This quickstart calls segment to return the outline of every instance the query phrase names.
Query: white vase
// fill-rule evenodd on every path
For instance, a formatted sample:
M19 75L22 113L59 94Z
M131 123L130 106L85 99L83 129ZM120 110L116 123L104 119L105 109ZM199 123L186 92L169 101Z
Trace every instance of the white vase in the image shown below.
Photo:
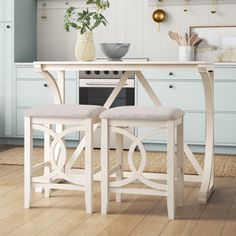
M190 46L179 46L179 61L193 61L194 59L194 47Z
M91 32L86 32L82 34L78 33L77 44L76 42L75 51L75 56L78 61L93 61L95 58L95 47L93 39L93 33Z

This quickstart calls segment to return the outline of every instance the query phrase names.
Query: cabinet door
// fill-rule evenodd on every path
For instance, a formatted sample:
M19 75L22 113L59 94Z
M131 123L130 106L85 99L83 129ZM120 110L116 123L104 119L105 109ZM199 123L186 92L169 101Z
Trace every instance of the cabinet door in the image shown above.
M185 113L184 122L184 139L188 144L199 145L204 145L205 141L205 114L203 113L193 113L187 112L189 113ZM158 135L150 137L146 139L145 140L146 143L166 143L167 139L167 138L166 134L160 134L162 135ZM143 136L146 132L150 130L150 129L139 128L138 131L138 135L139 137Z
M45 86L47 84L44 79L39 79L34 81L26 79L27 80L18 80L16 88L17 88L17 93L16 97L17 103L16 102L17 107L16 118L16 136L22 137L24 133L24 111L28 108L34 106L42 105L53 104L53 98L49 87ZM75 79L73 80L66 80L65 92L66 102L68 104L77 104L77 83ZM69 139L78 139L78 135L74 133L68 136ZM42 138L42 132L34 132L35 137Z
M5 85L4 80L4 62L3 64L4 58L4 53L1 52L4 52L4 30L5 30L4 26L5 25L0 23L0 58L0 136L3 136L4 132L4 117L5 111L4 113L5 108L4 101L5 101L4 90Z
M12 98L11 94L12 94L11 88L12 88L11 84L12 80L12 42L12 35L11 24L4 23L0 23L0 136L3 136L8 131L8 127L6 126L5 128L5 120L7 120L6 124L7 126L7 122L11 122L11 108L12 104L10 99ZM10 116L8 116L9 114L10 112Z
M9 22L13 20L12 17L13 9L12 11L13 7L12 8L13 4L13 0L0 0L0 21L3 22Z
M203 84L202 84L201 80L192 82L187 82L189 81L184 82L176 80L177 81L172 81L148 80L149 83L160 100L163 105L180 107L185 110L192 111L204 111L205 108ZM137 90L137 98L136 100L138 105L153 105L153 103L140 83L138 83Z
M159 98L163 105L180 107L186 111L185 120L185 141L191 144L204 144L205 138L205 116L203 112L204 110L204 92L202 82L201 80L187 81L184 82L179 80L174 81L160 80L148 80L149 83ZM141 85L138 83L137 96L136 102L137 100L138 105L153 105L153 104ZM155 143L159 143L166 142L166 135L160 135L151 137L144 142ZM142 136L146 130L144 129L138 129L138 135ZM193 127L196 128L193 133Z

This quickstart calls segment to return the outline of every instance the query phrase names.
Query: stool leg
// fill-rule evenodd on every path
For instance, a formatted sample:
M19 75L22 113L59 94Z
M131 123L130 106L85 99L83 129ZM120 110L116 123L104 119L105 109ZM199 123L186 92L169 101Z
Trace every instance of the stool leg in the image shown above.
M48 161L49 163L50 159L50 155L49 151L51 142L51 138L49 134L45 133L44 136L44 161ZM49 198L50 197L50 193L51 191L49 187L45 187L44 190L44 194L46 198ZM50 167L48 166L47 165L44 169L44 175L48 175L50 172ZM51 129L51 125L44 125L47 127L50 129Z
M184 176L183 171L184 155L184 151L183 144L184 146L183 129L183 118L182 121L177 127L177 187L176 185L177 191L177 205L179 206L183 206L183 201L184 195L183 197L184 191Z
M175 157L174 159L175 151L175 125L173 121L169 121L167 127L168 125L168 133L167 152L167 200L168 218L170 219L174 219L175 215L175 173L174 175L175 169Z
M92 213L93 209L93 190L92 186L93 180L92 161L92 151L93 147L92 142L92 137L93 127L91 119L88 119L86 122L85 135L85 196L86 212L88 213Z
M101 122L101 212L102 214L106 214L108 210L109 192L109 139L108 120L106 119L102 119Z
M24 120L24 208L30 208L31 204L32 192L32 172L32 163L33 151L32 153L33 146L32 129L31 118L29 117L25 117Z
M122 168L123 164L123 136L121 134L117 133L116 134L116 165L120 166L119 167L119 169L116 173L116 181L122 180L123 176L123 172ZM122 198L121 197L121 193L116 193L116 202L121 202Z

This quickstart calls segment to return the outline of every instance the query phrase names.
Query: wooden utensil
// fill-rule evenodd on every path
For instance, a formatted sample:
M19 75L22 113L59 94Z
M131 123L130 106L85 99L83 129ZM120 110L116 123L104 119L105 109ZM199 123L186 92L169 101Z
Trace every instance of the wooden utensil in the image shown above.
M195 46L199 44L203 39L199 37L198 36L192 44L192 46Z
M179 36L180 45L183 46L184 45L183 38L182 36Z
M180 45L179 36L177 32L169 31L168 33L170 38L177 42L178 45Z
M198 36L198 34L194 33L193 32L190 38L190 43L189 43L192 47L193 45L193 44L197 38Z
M187 45L189 45L189 37L187 33L185 33L186 46Z
M179 44L179 39L177 34L176 36L176 33L172 31L169 31L168 33L170 38L175 41Z
M177 32L174 32L175 37L176 41L178 44L179 45L180 45L180 41L179 36Z

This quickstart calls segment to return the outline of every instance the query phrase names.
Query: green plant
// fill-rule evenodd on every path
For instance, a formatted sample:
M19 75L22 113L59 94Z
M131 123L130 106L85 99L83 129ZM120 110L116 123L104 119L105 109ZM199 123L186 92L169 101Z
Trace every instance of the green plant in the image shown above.
M76 9L75 7L69 7L66 11L66 13L64 17L64 26L67 32L68 31L72 28L77 29L75 30L80 30L81 35L82 34L89 31L91 32L102 23L105 27L108 23L106 19L102 14L102 12L107 9L110 5L108 0L87 0L86 3L88 5L93 5L93 11L89 11L89 9L83 10Z

